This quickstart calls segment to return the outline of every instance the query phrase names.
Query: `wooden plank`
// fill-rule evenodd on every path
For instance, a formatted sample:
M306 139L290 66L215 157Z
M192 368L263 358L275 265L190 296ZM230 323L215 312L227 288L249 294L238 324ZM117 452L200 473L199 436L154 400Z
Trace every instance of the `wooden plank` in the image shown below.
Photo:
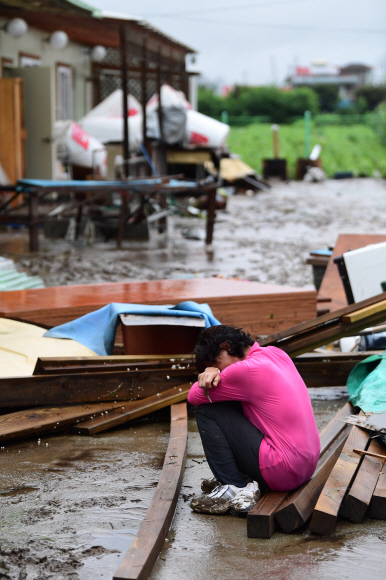
M361 457L353 452L353 448L366 449L369 439L369 433L361 428L354 426L352 429L341 454L334 467L326 483L315 507L310 524L310 532L317 533L323 535L330 535L333 531L335 527L340 507L342 504L345 494L353 479L358 468Z
M111 411L121 406L126 402L113 403L96 403L84 405L78 405L58 407L47 407L21 411L0 416L0 440L5 440L37 434L70 425L82 420L87 419L94 415Z
M35 369L33 374L45 374L45 372L51 372L58 367L69 367L80 366L84 367L100 365L109 365L124 364L128 363L129 366L135 363L150 364L157 364L158 361L162 364L172 364L181 362L181 359L191 363L193 359L191 354L180 355L170 354L166 355L117 355L103 356L81 357L38 357L36 364Z
M269 539L276 530L275 513L286 499L290 492L282 491L269 491L264 494L262 498L247 515L247 538L260 538Z
M382 294L342 308L333 312L327 313L314 319L310 319L302 323L275 333L268 336L258 341L261 346L274 345L278 346L281 340L291 338L296 335L298 336L309 331L320 328L332 323L338 323L339 321L344 315L352 313L360 309L382 301L386 300L386 293L382 293Z
M342 386L346 385L348 375L355 366L373 353L365 352L348 354L350 353L332 353L326 352L326 354L314 354L302 355L294 358L293 361L298 371L307 387L314 387Z
M353 323L368 317L369 316L385 310L386 308L386 301L381 301L376 304L363 308L352 313L344 315L340 320L344 323Z
M310 481L304 484L299 488L290 494L275 513L275 518L283 532L289 533L301 526L306 522L311 515L327 479L331 472L347 438L350 430L348 425L338 438L332 444L326 452L320 459L316 469Z
M318 300L323 299L330 298L332 302L328 305L331 312L347 306L347 300L342 281L337 266L334 262L334 258L350 250L354 250L367 245L386 241L386 235L362 234L340 234L335 244L332 256L330 258L318 294Z
M49 367L40 367L39 372L33 374L45 375L66 374L77 374L81 373L129 371L150 370L158 370L163 374L167 371L172 371L176 369L182 370L187 369L191 369L191 373L195 371L195 365L191 358L187 361L179 359L172 361L165 362L159 361L124 362L104 363L100 364L99 361L95 361L95 364L78 364Z
M149 575L154 565L165 540L173 516L181 485L186 460L187 442L187 417L186 402L171 406L171 426L169 443L162 472L151 504L130 547L113 576L113 580L145 580Z
M382 470L379 475L379 478L371 499L368 516L372 518L386 520L386 469L384 465Z
M158 370L72 374L64 375L41 375L22 377L0 378L0 407L18 407L50 405L63 405L68 404L106 401L141 399L153 395L179 385L183 382L196 380L196 376L183 369L175 369L162 372Z
M385 448L379 439L372 439L368 450L372 455L369 454L364 457L351 488L348 493L342 506L339 515L344 517L355 523L360 523L363 519L368 508L380 474L384 465L385 459ZM380 455L384 459L379 459Z
M106 415L97 417L91 420L85 421L74 427L74 432L87 435L93 435L147 414L158 410L167 406L185 401L191 387L191 383L187 383L141 400L132 402L120 407Z
M270 539L276 528L275 513L289 496L291 492L270 491L265 493L262 498L248 514L247 519L247 533L248 537L266 538ZM350 403L346 403L337 413L324 429L320 433L321 448L320 453L321 457L329 447L339 436L346 428L346 425L340 420L352 414L354 410Z

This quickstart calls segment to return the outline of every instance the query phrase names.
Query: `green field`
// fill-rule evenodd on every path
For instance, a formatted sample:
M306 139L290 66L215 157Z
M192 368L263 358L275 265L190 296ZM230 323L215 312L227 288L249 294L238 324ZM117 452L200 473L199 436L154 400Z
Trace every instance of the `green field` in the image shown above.
M323 168L329 177L333 177L336 172L345 171L352 171L355 176L372 176L376 170L386 179L386 146L382 144L379 137L371 127L364 125L335 126L313 126L311 138L312 146L318 143L322 146L321 157ZM243 127L232 127L228 141L229 147L232 152L236 153L260 175L262 171L262 158L273 158L271 123L256 123ZM304 121L298 121L291 125L281 125L279 130L280 150L280 157L287 158L287 165L290 179L295 177L295 166L297 157L304 157Z

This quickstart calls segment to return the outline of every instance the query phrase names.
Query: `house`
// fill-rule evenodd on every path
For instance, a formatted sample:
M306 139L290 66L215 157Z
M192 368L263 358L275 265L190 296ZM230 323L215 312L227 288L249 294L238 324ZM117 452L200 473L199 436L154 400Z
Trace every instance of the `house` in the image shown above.
M189 98L194 83L186 69L186 56L194 50L160 31L138 17L100 11L79 0L41 0L35 3L28 0L0 0L0 164L12 184L21 177L53 179L56 171L56 146L53 138L55 121L80 118L121 85L121 36L123 27L126 33L126 56L128 80L128 90L144 105L164 82L183 92Z
M301 86L305 86L312 87L316 85L334 85L339 87L339 96L341 100L353 100L355 89L366 84L371 84L372 78L372 67L362 64L350 64L342 67L329 65L324 59L314 61L310 66L295 66L292 72L287 79L289 86L293 88Z

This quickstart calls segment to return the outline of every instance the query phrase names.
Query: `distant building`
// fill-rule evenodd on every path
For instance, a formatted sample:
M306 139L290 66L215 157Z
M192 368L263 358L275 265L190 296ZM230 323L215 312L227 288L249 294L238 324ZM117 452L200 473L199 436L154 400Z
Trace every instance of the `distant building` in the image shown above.
M359 63L355 63L340 67L328 65L327 61L319 60L308 66L295 66L292 73L287 77L286 81L291 88L306 86L310 87L323 84L330 85L339 85L339 96L341 100L354 100L355 88L372 83L372 67Z

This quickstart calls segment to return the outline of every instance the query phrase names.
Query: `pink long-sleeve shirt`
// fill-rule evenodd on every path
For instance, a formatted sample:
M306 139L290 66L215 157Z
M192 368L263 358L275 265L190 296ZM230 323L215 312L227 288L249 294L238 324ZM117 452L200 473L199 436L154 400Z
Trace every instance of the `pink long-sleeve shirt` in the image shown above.
M232 364L222 371L219 384L210 390L210 397L213 402L235 400L241 402L244 415L264 434L259 453L259 466L263 477L270 489L283 491L294 489L310 479L314 472L320 453L320 439L307 389L291 359L284 351L275 347L261 347L255 342L244 360ZM194 405L210 404L204 392L195 382L188 393L188 402Z

